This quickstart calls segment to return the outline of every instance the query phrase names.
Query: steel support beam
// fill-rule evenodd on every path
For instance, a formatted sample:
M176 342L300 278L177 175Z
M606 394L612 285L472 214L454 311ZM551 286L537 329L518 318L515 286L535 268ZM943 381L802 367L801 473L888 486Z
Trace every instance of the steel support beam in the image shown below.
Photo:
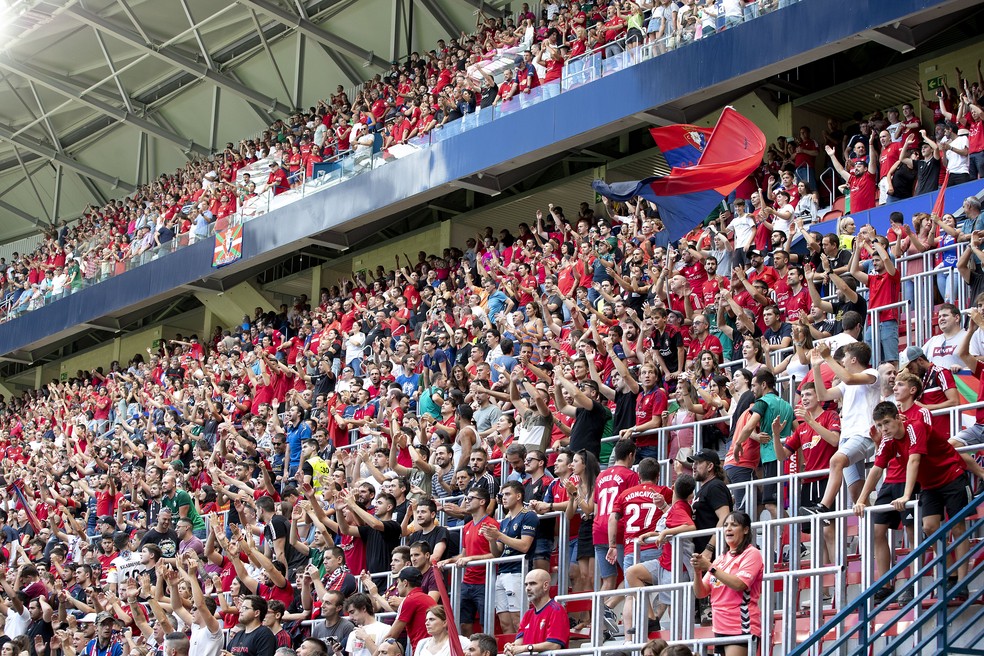
M401 21L403 20L404 6L404 0L394 0L394 8L392 18L392 28L391 37L390 56L391 60L398 60L400 56L401 30Z
M60 209L60 203L63 181L63 169L60 165L56 167L54 189L52 203L51 220L52 224L56 223L59 217Z
M16 217L31 223L36 226L46 226L47 224L36 217L13 205L0 199L0 208Z
M328 32L310 21L265 0L236 0L241 4L266 14L285 25L294 28L297 32L329 47L346 53L358 58L378 68L386 69L390 66L386 60L363 48L342 38Z
M152 43L147 43L138 35L104 18L77 5L65 9L67 13L83 24L89 25L108 35L112 36L138 50L156 57L179 69L195 75L213 85L218 86L251 103L272 111L288 114L293 109L279 101L234 80L224 74L176 53L171 49Z
M83 89L64 83L51 77L44 71L26 63L16 61L7 55L0 55L0 67L51 90L61 94L100 113L176 145L185 152L193 152L200 155L207 155L211 152L205 147L164 129L148 120L94 98L85 96Z
M300 33L296 35L297 41L296 45L293 93L293 98L295 106L299 108L303 106L303 101L302 97L303 89L304 70L305 66L304 64L306 48L306 37Z
M51 217L40 194L32 176L25 164L16 145L14 145L13 148L14 154L24 175L32 190L42 210L45 213L50 223Z
M487 16L497 18L502 18L505 16L505 12L492 6L483 0L464 0L465 3L475 8L483 13Z
M335 50L320 42L319 45L332 62L334 63L352 84L356 85L361 84L364 80L365 76L360 74L359 70L354 67L351 63Z
M441 27L448 33L449 37L453 37L461 32L445 11L433 0L416 0L419 4L431 14Z
M254 25L255 30L260 42L272 65L285 94L290 96L285 80L275 57L272 52L255 11L250 8L249 12Z
M23 148L36 154L54 161L93 180L98 180L129 193L135 191L135 186L118 178L109 175L99 170L83 164L71 157L24 135L16 136L10 127L0 124L0 138Z

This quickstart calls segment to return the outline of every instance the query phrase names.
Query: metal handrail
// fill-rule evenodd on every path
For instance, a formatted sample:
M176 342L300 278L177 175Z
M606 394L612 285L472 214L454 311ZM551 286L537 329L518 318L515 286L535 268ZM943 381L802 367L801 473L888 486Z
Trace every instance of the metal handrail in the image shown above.
M942 589L934 608L924 617L935 615L941 620L937 630L947 625L948 603L954 592L948 589L947 576L947 560L954 547L948 544L948 537L954 526L963 521L984 502L984 492L944 523L918 547L898 561L885 575L837 613L816 632L789 652L789 656L803 656L828 633L843 631L846 620L854 614L859 616L859 622L834 640L830 651L839 651L855 633L859 632L859 649L867 650L873 640L881 636L895 622L890 622L869 636L868 623L879 612L887 609L903 589L898 589L874 608L870 608L874 595L883 585L890 584L909 567L921 561L930 547L936 544L940 545L929 564L921 569L920 573L937 567L938 579L929 587ZM899 612L903 614L920 604L929 591L923 591L918 601L915 599ZM917 630L920 623L918 620L908 627L905 632L899 634L899 640ZM959 540L970 540L974 532L966 530ZM913 585L920 578L917 574L903 588ZM938 653L946 653L945 633L943 643ZM974 524L984 524L984 517ZM967 586L966 579L962 585Z

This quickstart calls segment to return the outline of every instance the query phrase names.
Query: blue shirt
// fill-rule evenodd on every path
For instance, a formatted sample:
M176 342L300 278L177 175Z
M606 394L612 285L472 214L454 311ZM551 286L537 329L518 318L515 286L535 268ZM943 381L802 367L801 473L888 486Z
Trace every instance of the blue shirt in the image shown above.
M100 649L98 648L96 639L92 639L87 643L82 656L122 656L123 652L123 647L121 643L112 643L105 649Z
M310 428L305 422L301 421L296 427L288 427L287 434L287 440L290 452L290 461L289 468L292 472L300 466L301 450L301 446L304 440L312 438L312 434Z
M494 359L494 364L504 367L508 373L511 373L512 371L518 363L516 359L510 355L504 355ZM491 371L491 378L493 383L497 383L500 378L501 374L493 367Z
M498 290L490 295L487 302L487 312L490 319L494 322L496 316L504 310L507 302L507 296L500 290Z

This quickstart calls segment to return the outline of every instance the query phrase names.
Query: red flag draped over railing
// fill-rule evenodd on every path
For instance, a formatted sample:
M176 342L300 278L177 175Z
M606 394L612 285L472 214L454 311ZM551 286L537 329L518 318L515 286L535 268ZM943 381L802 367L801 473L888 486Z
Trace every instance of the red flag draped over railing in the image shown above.
M435 573L435 581L442 603L446 612L447 622L447 627L449 635L448 643L451 656L464 656L464 651L458 637L459 635L456 620L454 616L453 609L446 587L444 580L444 572L439 569ZM492 633L492 627L482 627L486 633Z
M937 198L932 211L932 215L937 218L942 217L945 212L944 206L945 204L945 193L948 185L949 173L948 169L944 175L944 179L939 189Z

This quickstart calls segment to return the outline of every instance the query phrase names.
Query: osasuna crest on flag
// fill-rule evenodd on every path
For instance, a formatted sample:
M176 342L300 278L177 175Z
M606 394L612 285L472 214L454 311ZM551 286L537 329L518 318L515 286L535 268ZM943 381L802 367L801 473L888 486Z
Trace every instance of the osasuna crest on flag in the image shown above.
M228 228L215 234L215 243L212 266L215 268L225 266L241 259L242 255L242 237L243 225L236 225Z
M671 168L679 168L696 165L705 149L708 139L712 132L712 128L705 128L688 124L678 124L650 129L651 134Z

